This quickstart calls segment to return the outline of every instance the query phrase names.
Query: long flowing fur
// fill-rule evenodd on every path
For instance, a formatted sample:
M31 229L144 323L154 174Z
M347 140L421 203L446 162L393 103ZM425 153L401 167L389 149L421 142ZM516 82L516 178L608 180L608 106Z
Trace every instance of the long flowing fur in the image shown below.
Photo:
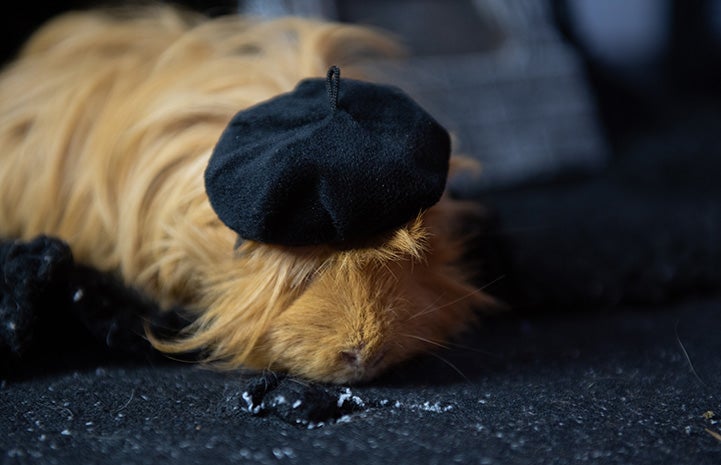
M472 289L457 264L463 248L451 225L465 208L447 198L404 227L346 251L328 246L297 248L264 245L248 241L236 248L236 235L220 222L207 201L202 176L213 146L236 111L291 89L302 78L323 75L329 64L340 64L352 76L352 57L370 50L391 51L394 43L367 29L291 18L262 22L236 17L209 19L163 6L132 13L72 13L54 20L34 35L19 56L0 77L0 236L26 238L42 233L60 236L69 242L78 261L118 272L126 283L147 293L163 305L183 305L195 311L198 318L181 338L165 342L151 337L157 348L169 352L202 350L208 359L229 367L284 370L311 379L340 382L365 379L463 329L472 318L471 307L489 300Z

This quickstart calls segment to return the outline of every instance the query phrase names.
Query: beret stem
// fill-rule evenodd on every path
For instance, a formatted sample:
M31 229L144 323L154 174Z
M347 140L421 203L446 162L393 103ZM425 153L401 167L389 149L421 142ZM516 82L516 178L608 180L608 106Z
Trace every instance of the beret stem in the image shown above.
M326 86L328 94L330 106L334 114L337 108L339 88L340 74L340 69L336 66L331 66L328 71L327 74Z

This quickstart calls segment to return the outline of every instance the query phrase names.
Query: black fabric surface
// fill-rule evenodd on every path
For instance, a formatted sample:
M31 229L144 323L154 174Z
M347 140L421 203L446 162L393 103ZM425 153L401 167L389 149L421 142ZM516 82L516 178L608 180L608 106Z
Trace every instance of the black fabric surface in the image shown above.
M450 151L450 138L446 130L398 88L339 77L338 68L332 67L327 79L306 79L291 92L280 95L238 113L227 126L214 150L205 174L206 188L211 204L221 220L243 238L262 242L294 246L328 243L346 243L368 239L406 223L439 200L445 187Z
M92 367L2 384L0 438L4 463L138 463L279 463L490 463L714 464L721 460L721 442L709 432L719 432L720 344L717 330L720 299L709 299L656 308L653 316L628 309L615 314L490 321L463 349L457 348L442 354L449 364L432 357L418 359L370 385L350 388L308 385L291 380L217 373L190 366L100 363Z
M160 334L168 335L176 332L187 323L180 309L168 313L160 312L156 304L123 284L114 276L75 263L70 248L60 239L41 236L29 242L7 240L0 242L0 371L4 379L22 377L26 372L29 376L49 370L61 370L103 360L148 359L160 358L143 336L146 322Z
M495 207L500 217L503 239L511 252L508 279L502 294L518 308L577 311L578 307L593 308L630 304L650 309L655 305L693 295L716 294L721 288L721 184L717 181L721 168L721 118L716 111L687 110L682 121L672 117L623 144L618 157L601 176L560 181L547 185L486 194L484 200Z

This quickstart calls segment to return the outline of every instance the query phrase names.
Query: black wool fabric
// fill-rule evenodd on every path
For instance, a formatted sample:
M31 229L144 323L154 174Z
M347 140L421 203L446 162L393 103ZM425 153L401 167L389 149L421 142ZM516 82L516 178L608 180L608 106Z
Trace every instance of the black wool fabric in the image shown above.
M181 315L181 310L162 312L157 305L146 297L127 287L115 275L76 263L69 246L60 239L44 236L40 236L30 241L9 240L0 242L0 377L21 377L26 374L61 369L69 359L71 365L96 363L100 360L165 360L151 348L144 336L144 324L150 324L153 332L161 337L172 336L188 322Z
M361 240L402 225L439 200L445 186L450 152L450 139L445 129L398 88L348 79L341 80L337 68L331 68L327 79L310 79L302 81L292 92L281 95L237 114L228 125L215 148L205 174L206 189L211 203L221 220L243 238L261 242L296 246Z
M11 354L19 356L26 352L31 345L41 321L45 319L62 286L59 282L61 276L65 276L74 263L68 245L58 240L42 236L31 242L8 241L0 244L0 323L0 353L7 351L4 358L9 358Z

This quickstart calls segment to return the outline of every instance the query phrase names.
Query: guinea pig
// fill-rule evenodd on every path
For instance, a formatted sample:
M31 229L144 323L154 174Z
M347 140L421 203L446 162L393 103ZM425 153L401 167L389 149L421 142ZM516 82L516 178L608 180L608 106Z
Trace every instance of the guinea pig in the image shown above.
M156 348L169 354L200 350L205 361L219 367L280 370L305 379L339 383L369 380L396 363L440 345L474 321L477 308L491 305L492 299L470 284L470 275L458 264L464 253L464 234L457 223L472 208L447 196L396 230L381 233L356 247L271 245L249 240L237 242L236 234L218 219L210 204L203 183L203 173L217 139L236 112L292 88L301 78L322 75L331 63L339 63L352 74L353 56L372 50L383 52L396 49L393 42L370 30L354 26L291 18L262 22L240 17L207 18L163 6L132 11L67 13L39 29L0 77L0 236L27 239L42 233L57 236L69 242L77 261L118 274L126 284L144 292L164 307L182 306L193 312L194 320L176 339L161 339L147 333Z

